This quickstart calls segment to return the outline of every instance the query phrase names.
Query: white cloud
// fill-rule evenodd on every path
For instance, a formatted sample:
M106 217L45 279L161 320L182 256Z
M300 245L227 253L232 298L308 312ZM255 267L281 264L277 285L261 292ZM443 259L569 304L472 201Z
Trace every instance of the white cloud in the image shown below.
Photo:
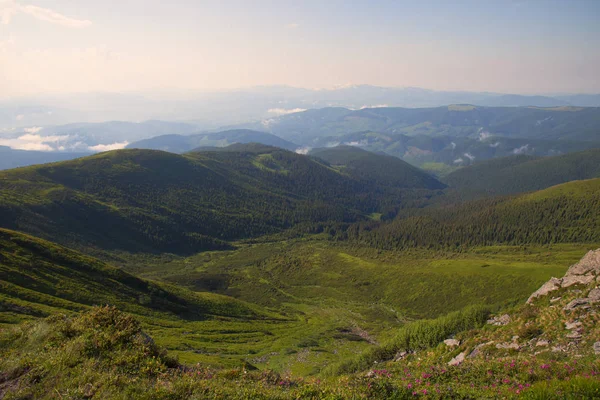
M284 26L288 29L296 29L300 27L300 25L301 24L293 22L295 23L290 23Z
M46 136L37 135L37 134L28 133L17 138L7 139L0 139L0 145L9 147L13 149L24 150L47 151L55 151L59 147L59 143L65 141L70 138L68 135Z
M529 144L527 144L515 149L511 152L514 154L523 154L528 152L529 148Z
M25 115L21 114L18 115L14 118L18 121L22 121L25 117Z
M496 142L494 143L489 145L490 147L495 148L499 146L500 144L500 142Z
M273 108L268 110L268 113L279 115L284 115L301 112L306 111L306 109L298 108L291 109L277 108Z
M32 134L38 133L44 128L42 127L29 127L31 128L26 128L25 127L24 132Z
M464 159L463 158L459 158L453 161L456 164L463 163L464 161Z
M456 149L457 146L455 142L451 142L451 146L453 150Z
M91 25L93 23L89 20L79 19L68 17L53 10L33 5L23 5L13 0L0 0L0 20L2 24L6 25L10 23L13 16L20 13L29 15L39 20L71 28L83 28Z
M385 108L389 107L388 104L379 104L377 105L364 105L359 109L376 108Z
M125 147L130 143L126 141L124 142L118 142L110 144L101 144L93 146L89 146L88 149L95 152L102 152L106 151L117 150L125 148Z
M301 154L305 155L309 153L312 148L310 147L301 147L297 149L294 151L298 154Z
M475 158L476 157L469 153L464 153L464 156L468 158L469 158L469 160L473 161Z

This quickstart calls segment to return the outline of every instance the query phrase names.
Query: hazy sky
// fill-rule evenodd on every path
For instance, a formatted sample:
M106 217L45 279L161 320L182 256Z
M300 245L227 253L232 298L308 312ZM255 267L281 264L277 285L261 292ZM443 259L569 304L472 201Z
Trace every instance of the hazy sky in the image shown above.
M487 0L340 1L232 0L0 0L0 96L96 91L173 90L208 90L277 84L314 88L325 88L346 84L370 84L388 86L415 86L441 90L464 90L521 93L600 92L600 0L529 1Z

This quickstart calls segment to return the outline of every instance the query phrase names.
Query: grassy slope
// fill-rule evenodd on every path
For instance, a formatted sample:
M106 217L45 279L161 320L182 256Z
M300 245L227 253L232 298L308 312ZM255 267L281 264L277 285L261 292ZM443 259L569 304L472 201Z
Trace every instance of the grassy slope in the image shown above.
M543 158L535 158L527 156L517 156L486 161L455 171L444 178L444 182L448 184L451 188L466 195L498 195L534 191L543 189L566 182L600 177L600 149L586 151L559 156Z
M201 250L228 248L226 241L278 232L300 222L332 221L357 221L383 207L397 206L410 196L399 193L397 189L359 182L307 157L275 148L267 148L259 154L249 151L193 153L184 156L150 150L129 150L109 152L72 161L0 172L0 226L24 231L69 245L135 252L194 253Z

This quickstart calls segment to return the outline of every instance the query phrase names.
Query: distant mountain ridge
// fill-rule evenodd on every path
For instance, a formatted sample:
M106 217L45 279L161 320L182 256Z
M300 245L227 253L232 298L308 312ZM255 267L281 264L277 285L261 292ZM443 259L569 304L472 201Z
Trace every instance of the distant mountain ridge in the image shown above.
M288 150L296 150L299 146L277 136L267 133L259 131L244 129L237 129L211 133L198 133L186 136L182 135L165 135L139 141L129 144L127 148L149 149L167 151L175 153L183 153L194 150L200 147L225 147L235 143L258 143L281 148Z

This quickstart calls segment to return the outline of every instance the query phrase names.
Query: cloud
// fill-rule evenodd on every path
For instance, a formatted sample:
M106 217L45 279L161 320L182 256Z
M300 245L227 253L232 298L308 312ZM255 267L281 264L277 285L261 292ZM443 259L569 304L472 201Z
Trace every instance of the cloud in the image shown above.
M295 23L290 23L286 25L285 24L285 28L290 29L296 29L300 27L300 25L301 24L293 22Z
M44 127L32 127L30 128L26 128L25 127L24 132L28 133L33 134L40 132L43 128Z
M459 158L455 160L454 159L453 163L457 164L465 162L464 161L464 159L463 158Z
M529 143L518 148L513 149L512 153L517 155L519 154L523 154L528 152L529 148Z
M129 143L130 142L125 141L123 142L118 142L110 144L101 144L93 146L89 146L88 149L95 152L102 152L106 151L117 150L125 148Z
M15 138L9 139L0 139L0 145L9 147L13 149L37 151L55 151L60 147L59 143L63 142L69 139L69 135L44 136L28 133Z
M464 156L468 158L469 160L473 161L475 158L476 157L469 153L464 153Z
M297 149L294 151L298 154L301 154L305 155L309 153L312 148L310 147L301 147Z
M18 115L14 118L18 121L22 121L25 117L25 115L21 114Z
M277 108L273 108L268 110L268 113L279 115L284 115L306 111L306 109L299 108L291 109Z
M385 108L389 107L388 104L380 104L378 105L364 105L359 109L381 108Z
M83 28L91 25L93 23L89 20L71 18L50 9L32 5L23 5L13 0L0 0L0 20L2 24L6 25L10 23L13 16L20 13L29 15L39 20L70 28Z

